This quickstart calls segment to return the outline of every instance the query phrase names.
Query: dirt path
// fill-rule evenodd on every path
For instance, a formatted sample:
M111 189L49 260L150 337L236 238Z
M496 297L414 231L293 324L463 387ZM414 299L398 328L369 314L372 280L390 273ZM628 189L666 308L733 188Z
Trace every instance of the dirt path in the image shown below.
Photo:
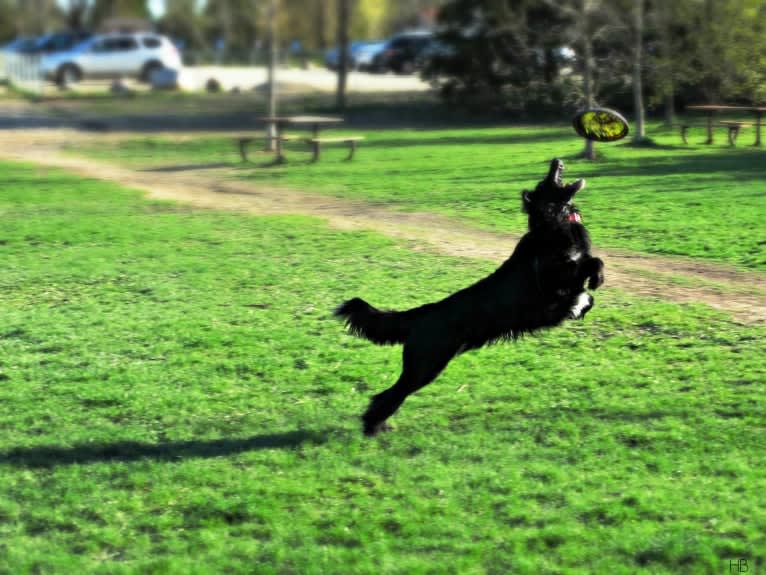
M6 131L0 145L0 157L65 169L87 177L110 181L146 191L151 198L178 201L204 208L237 210L260 214L301 214L324 218L333 227L348 230L373 230L409 242L411 246L456 256L482 258L500 262L510 254L518 237L478 230L435 214L392 211L368 204L280 188L272 188L226 179L226 168L176 171L141 171L62 153L61 146L94 137L69 130ZM635 293L678 302L700 302L727 313L741 323L766 325L766 275L690 259L656 257L611 250L596 250L596 254L605 260L608 286L623 288ZM120 138L119 134L97 136L101 138Z

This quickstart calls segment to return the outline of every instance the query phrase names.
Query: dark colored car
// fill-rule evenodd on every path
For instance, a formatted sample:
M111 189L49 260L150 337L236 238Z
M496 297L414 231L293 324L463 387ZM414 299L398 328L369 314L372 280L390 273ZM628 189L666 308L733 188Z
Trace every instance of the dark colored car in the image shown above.
M422 32L408 32L399 34L390 39L385 47L375 58L373 65L373 70L384 72L391 71L402 74L410 74L414 72L420 67L422 60L422 55L428 51L435 39L431 32L424 31Z

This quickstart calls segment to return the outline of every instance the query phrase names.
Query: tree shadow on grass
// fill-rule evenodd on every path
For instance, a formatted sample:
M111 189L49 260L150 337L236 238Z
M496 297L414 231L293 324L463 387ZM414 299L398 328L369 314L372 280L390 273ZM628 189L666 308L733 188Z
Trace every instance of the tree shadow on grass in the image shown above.
M0 464L8 464L23 467L43 468L67 465L112 462L129 462L147 459L158 461L176 461L188 458L205 458L224 457L246 452L270 449L292 449L307 445L323 445L335 430L329 429L318 431L302 430L256 435L252 437L237 439L197 440L160 443L155 444L132 441L121 441L110 443L98 443L78 445L70 447L44 446L17 448L4 452L0 452Z

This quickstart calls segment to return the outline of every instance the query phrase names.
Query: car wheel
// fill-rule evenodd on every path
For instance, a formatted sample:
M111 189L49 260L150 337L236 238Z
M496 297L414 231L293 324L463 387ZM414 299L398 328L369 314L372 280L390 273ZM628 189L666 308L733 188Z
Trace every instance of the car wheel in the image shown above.
M140 81L147 83L151 81L152 74L156 71L163 69L164 66L159 62L153 61L145 64L140 75Z
M66 64L60 67L56 75L56 82L60 88L64 89L80 81L82 77L82 73L80 69L73 64Z
M399 70L399 74L409 75L415 73L415 66L413 62L409 61L405 61L400 65Z

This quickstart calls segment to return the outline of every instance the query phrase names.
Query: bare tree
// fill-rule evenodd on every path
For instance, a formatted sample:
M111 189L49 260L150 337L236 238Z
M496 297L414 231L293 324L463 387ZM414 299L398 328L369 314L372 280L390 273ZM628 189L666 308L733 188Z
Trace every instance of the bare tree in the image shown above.
M639 142L645 140L645 117L643 97L642 66L643 43L644 27L644 0L633 0L633 32L634 36L633 41L633 49L632 58L633 62L632 71L632 86L634 103L635 129L632 137L633 142Z
M68 28L72 30L79 31L85 29L86 25L86 18L89 7L89 3L88 0L68 0L68 2L62 4L61 6L63 13L64 19Z
M269 31L268 38L269 54L268 77L268 104L269 116L276 117L278 110L278 103L276 70L278 58L277 15L278 8L277 4L278 0L269 0L268 15L268 23ZM273 152L276 147L277 127L273 122L270 121L268 135L268 149Z

